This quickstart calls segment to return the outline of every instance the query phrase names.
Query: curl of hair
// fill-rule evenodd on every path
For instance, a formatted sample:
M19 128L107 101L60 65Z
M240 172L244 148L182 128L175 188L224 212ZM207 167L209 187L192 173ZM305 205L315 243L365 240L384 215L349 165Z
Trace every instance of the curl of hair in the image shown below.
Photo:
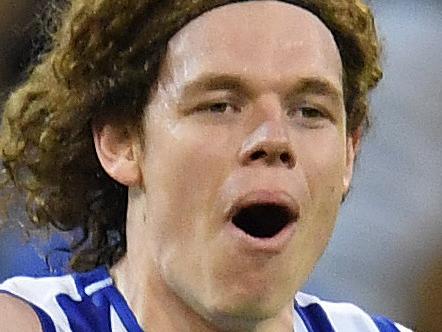
M31 72L28 79L11 94L5 105L0 134L0 150L6 181L26 196L26 211L30 222L39 227L51 225L62 231L82 229L83 238L72 245L71 267L79 272L104 264L111 266L123 256L126 250L125 225L127 205L127 188L111 179L103 170L96 156L91 131L91 121L98 116L115 116L135 126L139 123L157 76L161 60L167 49L167 41L193 18L215 7L238 1L218 0L72 0L61 14L57 31L52 34L52 48L39 58L39 62ZM339 48L344 68L344 91L347 116L347 129L349 133L368 124L368 93L383 76L379 62L380 48L371 11L361 0L292 0L287 2L303 7L318 16L332 32Z

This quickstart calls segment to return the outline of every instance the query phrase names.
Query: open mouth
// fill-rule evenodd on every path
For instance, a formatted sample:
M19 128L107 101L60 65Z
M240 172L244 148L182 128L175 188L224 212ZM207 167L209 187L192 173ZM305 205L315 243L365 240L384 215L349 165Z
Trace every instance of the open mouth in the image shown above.
M232 223L238 228L250 236L257 238L271 238L278 234L287 226L297 220L297 215L289 207L281 205L268 203L258 203L243 207L234 214L232 218Z

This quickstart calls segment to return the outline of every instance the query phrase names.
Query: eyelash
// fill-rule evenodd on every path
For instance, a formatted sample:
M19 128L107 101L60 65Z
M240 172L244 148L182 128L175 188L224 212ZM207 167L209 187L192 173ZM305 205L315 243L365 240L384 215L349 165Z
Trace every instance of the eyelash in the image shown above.
M312 112L316 115L315 116L303 116L303 118L312 119L319 118L323 118L327 116L319 109L315 107L312 107L306 106L304 107L297 107L289 112L289 116L293 113L298 112L309 111L311 115L311 111Z
M327 114L326 114L320 109L316 107L310 106L299 106L291 109L287 114L289 117L293 117L300 113L301 113L301 118L307 121L313 121L322 119L327 118ZM222 114L227 113L229 108L232 108L232 113L237 113L241 112L241 108L236 106L230 102L214 102L212 103L208 103L197 108L197 112L206 112L218 114ZM215 108L222 106L224 108L220 111ZM314 114L314 116L305 115L306 114L302 112L309 112L310 115Z
M226 111L228 110L218 111L211 111L215 108L221 106L226 106L226 108L232 107L234 113L236 113L240 111L240 110L231 103L227 102L213 102L215 103L211 103L198 107L197 111L208 111L211 113L220 113L220 114L228 112Z

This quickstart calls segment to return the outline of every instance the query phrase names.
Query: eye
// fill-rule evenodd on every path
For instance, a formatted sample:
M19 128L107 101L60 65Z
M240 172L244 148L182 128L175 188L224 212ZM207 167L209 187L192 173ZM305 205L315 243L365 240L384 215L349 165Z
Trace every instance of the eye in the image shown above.
M307 107L296 107L290 111L288 115L291 116L299 116L303 118L309 119L322 118L326 116L317 108L305 106Z
M315 108L311 107L303 107L299 108L299 110L300 114L301 112L302 117L307 118L316 118L323 117L323 113L319 110Z
M212 113L222 113L231 112L233 113L238 112L238 109L236 108L231 104L227 102L218 102L199 107L199 111L206 111Z

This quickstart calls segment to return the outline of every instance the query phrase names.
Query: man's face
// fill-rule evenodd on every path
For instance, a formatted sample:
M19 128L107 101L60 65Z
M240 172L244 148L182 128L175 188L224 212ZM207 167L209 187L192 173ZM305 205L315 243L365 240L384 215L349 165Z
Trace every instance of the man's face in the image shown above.
M234 3L208 12L191 22L172 38L160 75L158 87L147 107L145 120L146 132L142 171L145 194L142 199L145 218L141 231L134 235L146 249L135 253L141 269L147 266L158 272L159 276L175 294L203 316L221 317L246 315L259 319L270 317L286 306L301 287L324 250L332 232L341 199L351 176L352 157L346 140L345 113L342 92L342 66L339 53L331 32L316 16L298 7L277 1Z

